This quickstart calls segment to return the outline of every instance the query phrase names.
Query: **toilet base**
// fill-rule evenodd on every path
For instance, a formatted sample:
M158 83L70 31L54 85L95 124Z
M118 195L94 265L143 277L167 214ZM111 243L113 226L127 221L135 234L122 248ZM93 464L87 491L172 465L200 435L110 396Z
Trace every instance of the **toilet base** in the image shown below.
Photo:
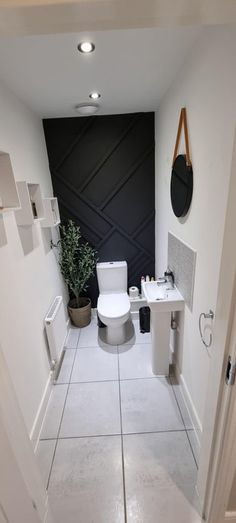
M106 332L107 343L111 345L120 345L126 342L126 332L125 323L121 325L117 327L115 327L107 326L107 334Z

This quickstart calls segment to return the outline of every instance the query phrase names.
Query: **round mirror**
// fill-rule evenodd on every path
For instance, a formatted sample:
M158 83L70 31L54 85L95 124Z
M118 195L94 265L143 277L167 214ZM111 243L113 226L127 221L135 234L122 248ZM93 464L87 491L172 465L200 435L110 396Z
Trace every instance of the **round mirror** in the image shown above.
M186 164L186 155L178 155L175 160L172 168L171 183L170 191L171 193L171 201L174 214L178 217L184 217L187 213L189 209L191 203L193 190L193 173L192 166Z

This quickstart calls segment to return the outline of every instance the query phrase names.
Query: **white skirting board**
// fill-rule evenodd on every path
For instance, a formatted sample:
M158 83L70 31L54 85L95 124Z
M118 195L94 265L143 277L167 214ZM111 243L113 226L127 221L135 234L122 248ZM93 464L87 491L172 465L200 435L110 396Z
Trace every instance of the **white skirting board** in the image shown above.
M176 378L180 386L180 390L182 397L193 425L193 427L195 434L199 452L200 452L201 442L202 430L202 426L193 403L187 386L183 376L180 371L174 357L174 355L172 352L173 358L173 364Z
M226 512L225 517L225 523L229 522L234 523L236 523L236 511L232 512Z

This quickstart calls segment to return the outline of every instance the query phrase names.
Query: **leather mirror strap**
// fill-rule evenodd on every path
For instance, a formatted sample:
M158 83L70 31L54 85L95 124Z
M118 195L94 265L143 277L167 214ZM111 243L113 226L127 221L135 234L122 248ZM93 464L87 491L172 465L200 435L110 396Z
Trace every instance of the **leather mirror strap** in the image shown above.
M187 121L186 108L182 108L181 111L180 115L178 128L175 146L173 160L172 165L173 167L176 158L178 154L178 152L181 134L182 128L183 126L184 128L185 145L186 151L186 160L187 166L191 166L191 163L189 149L189 141L188 136Z

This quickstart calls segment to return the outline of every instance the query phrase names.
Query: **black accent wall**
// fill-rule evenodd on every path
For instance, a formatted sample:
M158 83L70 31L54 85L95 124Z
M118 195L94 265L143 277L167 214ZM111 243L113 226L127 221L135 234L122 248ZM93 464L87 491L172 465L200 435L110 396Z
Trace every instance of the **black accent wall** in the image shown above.
M129 114L89 117L46 119L43 122L54 193L58 200L62 220L72 219L80 225L83 237L97 249L100 261L128 260L129 285L140 285L140 279L143 274L155 275L155 231L154 227L155 209L154 120L154 113ZM95 304L98 293L96 278L92 282L88 293Z

